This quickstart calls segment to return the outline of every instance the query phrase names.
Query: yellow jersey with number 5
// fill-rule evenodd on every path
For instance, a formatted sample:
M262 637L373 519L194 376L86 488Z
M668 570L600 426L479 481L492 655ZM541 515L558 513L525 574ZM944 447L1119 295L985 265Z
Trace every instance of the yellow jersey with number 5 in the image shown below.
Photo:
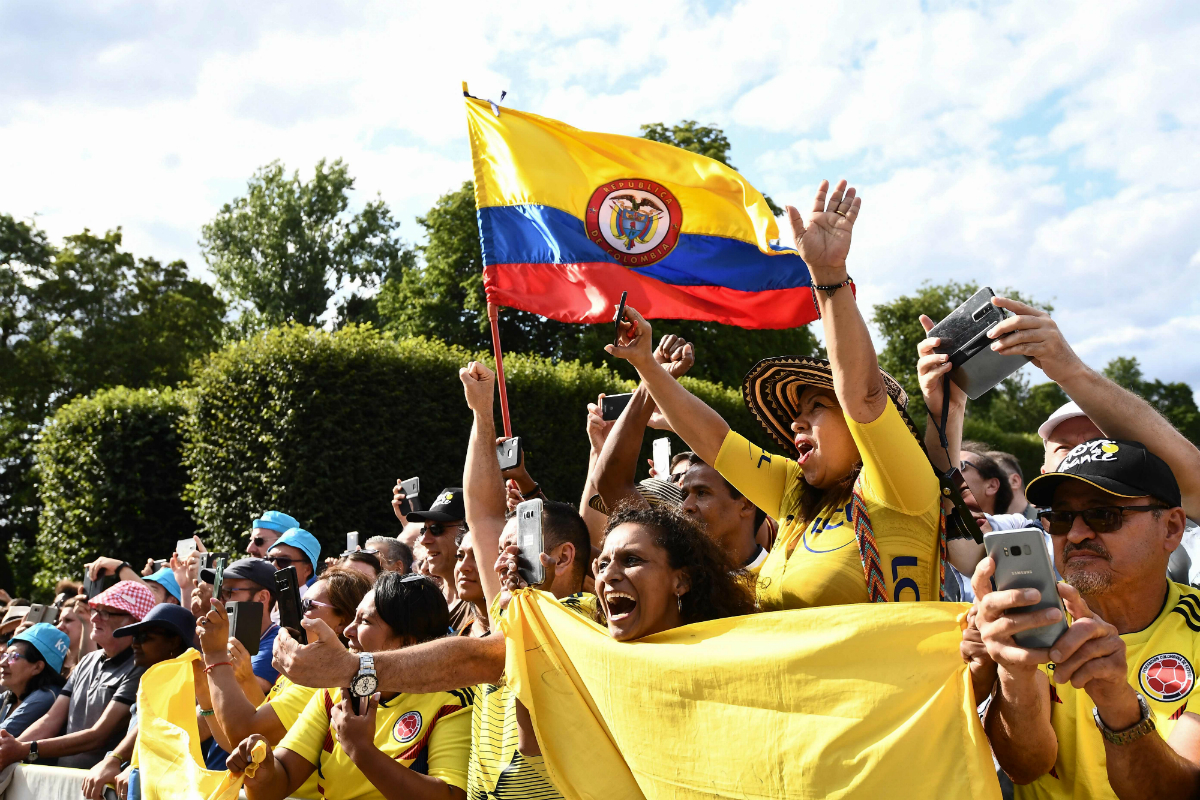
M757 594L760 607L765 611L868 602L869 597L848 503L819 509L814 520L798 520L797 511L801 495L809 490L797 461L768 453L731 430L723 443L714 467L722 476L760 508L780 522L779 536L758 575ZM899 602L940 599L939 528L941 510L938 478L923 451L890 399L880 418L865 424L845 418L862 459L860 485L876 541L888 597Z

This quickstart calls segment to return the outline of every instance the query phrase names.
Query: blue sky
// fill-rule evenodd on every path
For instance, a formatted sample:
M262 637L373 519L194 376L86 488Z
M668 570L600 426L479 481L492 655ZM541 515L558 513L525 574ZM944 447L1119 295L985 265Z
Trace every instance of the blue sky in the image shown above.
M392 206L410 240L419 234L412 218L471 175L459 83L469 79L473 93L494 98L507 88L508 104L594 130L635 133L644 122L691 119L723 126L733 144L732 161L775 200L804 206L821 177L855 181L865 201L850 262L864 306L948 277L1010 287L1055 304L1055 316L1080 355L1097 367L1116 355L1138 355L1148 375L1200 385L1200 191L1200 47L1200 4L1180 2L1009 2L704 3L669 0L648 5L635 23L597 3L350 3L9 2L0 5L0 71L7 79L0 105L0 146L9 157L0 191L0 210L37 221L54 236L124 226L127 244L137 255L186 259L198 275L206 272L196 246L200 226L242 189L253 169L274 159L307 173L321 157L347 159L362 201L378 193Z

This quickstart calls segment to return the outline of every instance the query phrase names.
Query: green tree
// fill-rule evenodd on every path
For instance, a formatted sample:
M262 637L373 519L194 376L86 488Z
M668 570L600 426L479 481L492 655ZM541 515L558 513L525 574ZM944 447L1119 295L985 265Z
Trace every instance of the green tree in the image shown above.
M714 126L703 126L692 120L685 120L669 128L661 122L641 125L642 137L649 140L669 144L711 158L724 164L732 169L737 169L729 160L730 143L721 128ZM785 212L769 197L764 194L764 199L774 215L779 216Z
M33 442L49 416L72 398L109 386L170 386L186 376L190 361L214 349L219 338L225 306L208 284L189 278L183 261L164 266L154 259L137 259L123 249L120 229L98 236L88 231L67 238L56 248L38 228L0 213L0 586L25 588L35 569L36 549L33 545L39 511Z
M1116 383L1143 397L1190 440L1200 446L1200 411L1197 407L1191 387L1183 382L1166 383L1160 380L1146 381L1137 358L1132 357L1119 357L1110 361L1104 370L1104 374Z
M473 186L469 181L459 189L441 197L427 215L417 219L426 232L428 242L421 250L423 264L384 284L378 296L379 317L386 329L400 335L435 337L470 350L491 349L491 339L482 278L482 259ZM780 330L747 330L715 323L684 320L656 320L653 325L658 333L676 333L696 343L699 358L692 374L701 379L738 387L752 365L765 356L783 354L809 355L817 353L819 346L808 327ZM599 365L612 362L602 348L613 336L612 324L585 325L559 322L530 313L506 308L500 311L501 342L506 352L535 354L558 360L579 360L586 364ZM615 365L622 374L633 375L625 364Z
M413 257L395 233L399 226L381 197L367 203L357 215L348 211L354 180L340 158L328 164L320 160L310 181L302 181L298 171L289 177L278 160L257 170L248 183L248 193L224 205L214 219L202 228L201 249L220 286L232 298L248 307L242 317L242 329L291 321L313 326L324 313L335 294L355 281L368 292L387 278L398 280ZM373 304L362 295L352 295L355 299L343 304L339 318L342 323L375 314Z

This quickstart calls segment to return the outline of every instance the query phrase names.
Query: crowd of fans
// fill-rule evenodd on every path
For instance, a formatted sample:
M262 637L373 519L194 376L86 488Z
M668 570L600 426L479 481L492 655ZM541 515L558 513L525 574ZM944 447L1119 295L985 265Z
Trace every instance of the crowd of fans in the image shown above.
M748 406L786 455L772 454L753 444L678 381L702 354L673 334L654 344L651 325L632 307L607 352L632 364L642 380L617 420L604 419L602 397L580 412L590 449L586 482L575 504L546 498L523 460L503 472L496 457L495 374L475 361L459 374L473 423L460 487L444 488L426 510L414 510L399 481L391 498L398 529L331 558L293 516L271 509L250 522L246 556L226 565L215 597L216 565L200 540L142 568L105 555L87 564L86 583L60 582L52 612L19 598L7 603L0 631L8 645L0 662L0 768L19 762L78 768L84 797L139 797L137 686L147 668L195 649L196 716L208 768L244 772L259 741L269 754L245 785L249 798L551 798L561 796L546 770L530 715L504 681L505 643L498 621L523 581L514 509L527 499L542 498L544 591L624 643L703 620L849 603L957 600L971 603L961 649L1004 789L1023 797L1184 797L1200 788L1200 716L1187 710L1200 623L1200 593L1190 585L1193 519L1200 518L1200 452L1141 399L1083 365L1048 314L1011 299L994 299L1012 314L990 333L996 353L1026 356L1072 399L1040 427L1045 456L1040 475L1027 481L1016 457L961 438L967 397L946 376L952 365L931 338L914 353L926 408L944 413L920 430L908 416L906 391L879 366L845 268L860 199L843 182L831 191L823 183L807 224L789 208L792 235L811 272L829 359L772 355L754 366L742 386ZM994 591L995 562L977 541L946 526L950 505L939 479L957 469L960 493L982 532L1041 527L1068 614L1066 632L1048 649L1021 647L1013 635L1063 619L1060 610L1011 613L1039 601L1036 590ZM636 480L646 429L673 430L691 449L671 457L669 473ZM299 580L305 643L280 627L276 573L292 567ZM226 606L255 613L258 642L237 638ZM1168 660L1175 683L1155 678Z

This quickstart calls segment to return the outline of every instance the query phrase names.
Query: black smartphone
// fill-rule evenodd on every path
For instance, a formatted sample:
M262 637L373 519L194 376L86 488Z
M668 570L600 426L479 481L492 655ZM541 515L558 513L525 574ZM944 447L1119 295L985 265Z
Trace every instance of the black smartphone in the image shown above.
M94 580L85 576L84 587L86 596L89 600L119 582L119 577L116 575L100 575Z
M926 335L931 338L941 338L941 343L934 349L937 354L949 355L952 366L950 377L971 399L977 399L1030 361L1029 357L1017 355L1000 355L990 348L994 340L987 337L987 333L1010 315L1008 311L991 303L995 295L991 287L984 287L937 324Z
M419 512L423 510L419 499L420 485L419 477L414 477L401 482L401 488L405 495L405 499L401 505L401 512L406 515L413 512Z
M618 419L630 401L633 393L621 393L623 394L606 395L602 400L601 406L602 414L602 418L607 421L614 421Z
M348 699L356 714L360 716L364 715L369 703L369 697L361 697L354 695L351 689L346 688L342 690L342 697Z
M539 587L545 580L545 568L541 561L540 557L544 550L544 536L542 528L542 514L543 504L540 498L519 503L516 509L517 521L517 541L520 552L518 563L518 573L528 586Z
M154 573L170 565L169 559L159 559L153 561L151 566L152 566Z
M628 291L623 291L620 300L617 312L614 318L615 333L614 346L619 346L619 341L621 334L621 326L622 322L626 322L624 315Z
M279 609L279 624L302 644L307 644L306 632L300 623L301 617L298 574L294 566L290 566L275 572L275 578L277 601Z
M521 462L522 456L521 437L513 437L497 445L497 455L501 472L516 468Z
M229 620L229 634L240 642L252 656L258 652L262 631L262 603L255 601L226 602L225 607Z
M1061 616L1056 622L1014 634L1013 639L1017 645L1027 648L1049 648L1067 629L1066 612L1057 589L1057 580L1046 548L1043 531L1039 527L984 534L985 549L996 565L993 581L998 591L1033 588L1040 592L1041 598L1037 604L1005 612L1013 616L1056 608L1060 610Z

